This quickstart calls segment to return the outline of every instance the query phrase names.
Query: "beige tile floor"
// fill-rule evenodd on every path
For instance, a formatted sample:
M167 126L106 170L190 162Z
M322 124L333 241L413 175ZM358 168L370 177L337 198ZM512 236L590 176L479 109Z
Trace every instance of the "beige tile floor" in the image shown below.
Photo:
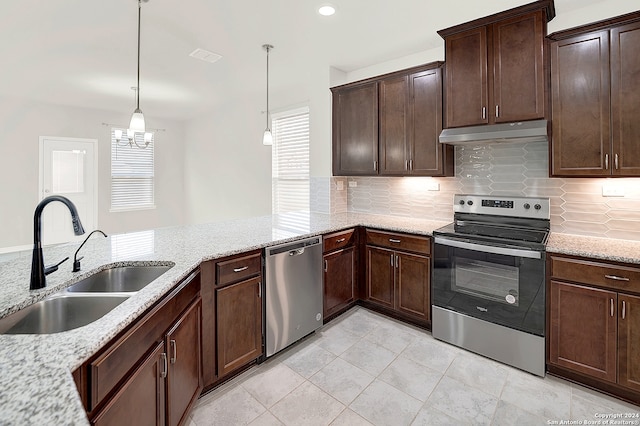
M640 407L632 405L550 376L543 379L433 339L430 333L379 315L360 307L356 307L319 330L313 335L246 372L200 399L192 413L190 426L229 425L349 425L541 425L558 424L562 421L603 421L597 414L640 413Z

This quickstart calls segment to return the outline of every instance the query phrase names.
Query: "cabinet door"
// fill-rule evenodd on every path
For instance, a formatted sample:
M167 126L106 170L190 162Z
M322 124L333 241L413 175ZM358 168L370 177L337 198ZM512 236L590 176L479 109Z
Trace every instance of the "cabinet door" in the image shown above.
M379 123L380 127L379 140L379 148L380 174L386 174L395 175L408 173L408 156L407 132L409 85L407 75L384 80L379 83Z
M378 86L376 82L352 88L334 91L333 98L333 174L337 176L344 175L377 175L378 149Z
M544 29L543 10L533 13L504 20L492 25L493 51L493 104L488 112L494 119L496 123L544 118L545 114L544 89L544 65L543 61Z
M611 30L611 90L613 171L613 175L634 176L640 176L640 45L640 21Z
M155 347L151 353L131 376L99 414L92 419L92 424L102 426L112 425L117 426L130 424L143 426L147 425L152 426L165 424L165 393L164 389L167 365L164 341Z
M426 257L402 253L397 253L396 300L396 309L400 312L414 316L425 321L429 321L430 317L430 259Z
M618 367L618 383L636 391L640 391L640 297L623 294L619 294L618 347L618 354L619 358Z
M550 285L550 301L549 362L594 377L611 382L616 382L617 307L617 293L594 288L560 282L551 280Z
M409 75L410 90L409 109L410 114L409 127L410 175L425 175L430 176L443 175L453 171L453 148L449 145L439 144L439 136L442 130L442 87L441 68L430 70Z
M446 96L446 128L457 127L489 123L487 109L488 104L487 71L487 31L485 26L448 36L445 41L446 63L446 82L445 86Z
M324 319L344 308L354 301L355 297L356 269L356 249L353 246L328 254L324 256Z
M219 378L256 359L262 354L262 313L261 286L261 277L257 277L216 290L217 340L218 378Z
M366 298L370 301L390 308L394 308L394 273L395 255L393 251L369 246L366 246Z
M181 317L167 334L165 342L168 352L168 364L169 372L167 378L167 424L172 426L180 424L188 412L189 407L196 401L202 389L201 346L201 300L199 299Z
M610 175L611 164L610 117L609 31L602 31L558 41L551 43L552 136L551 149L552 162L551 176L599 176Z

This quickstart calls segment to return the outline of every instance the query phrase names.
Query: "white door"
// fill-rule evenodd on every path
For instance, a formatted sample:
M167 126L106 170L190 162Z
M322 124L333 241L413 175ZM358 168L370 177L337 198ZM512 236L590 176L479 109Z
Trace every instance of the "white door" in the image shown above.
M51 195L61 195L71 200L77 209L85 231L90 232L97 228L97 140L91 139L60 138L55 137L40 137L40 200ZM86 236L74 236L70 213L66 206L58 202L51 202L44 209L42 219L42 242L47 245L68 242L74 240L81 240Z

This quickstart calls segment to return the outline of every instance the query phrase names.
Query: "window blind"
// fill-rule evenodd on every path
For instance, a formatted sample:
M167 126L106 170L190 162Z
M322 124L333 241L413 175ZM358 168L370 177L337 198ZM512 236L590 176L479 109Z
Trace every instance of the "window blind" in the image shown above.
M286 111L272 116L273 145L272 150L272 170L273 182L272 199L273 213L282 213L294 211L309 211L310 195L309 170L309 108L305 107L299 109Z
M111 210L128 210L154 207L154 136L151 132L151 141L145 149L141 149L126 142L126 129L117 129L113 128L111 132ZM135 140L142 147L145 143L143 133L135 133ZM116 140L115 130L121 130L125 140Z

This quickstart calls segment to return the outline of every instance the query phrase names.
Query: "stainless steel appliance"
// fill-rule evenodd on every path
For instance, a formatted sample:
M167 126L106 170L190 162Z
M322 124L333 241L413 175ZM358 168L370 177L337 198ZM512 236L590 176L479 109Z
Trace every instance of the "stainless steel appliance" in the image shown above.
M456 194L454 198L454 222L433 232L434 238L434 272L432 284L432 334L436 338L541 376L545 375L545 246L549 232L550 204L548 198L535 198L511 196L489 196Z
M265 338L266 356L271 356L319 328L323 322L322 245L319 237L304 240L272 247L266 249L265 258L266 334Z

